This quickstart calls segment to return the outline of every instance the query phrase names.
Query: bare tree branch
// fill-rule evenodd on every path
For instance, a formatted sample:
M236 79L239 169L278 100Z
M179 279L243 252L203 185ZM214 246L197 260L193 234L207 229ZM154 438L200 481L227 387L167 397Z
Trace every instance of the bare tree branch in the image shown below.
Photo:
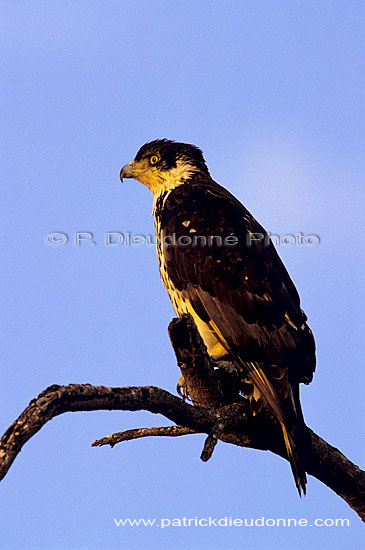
M243 421L244 417L237 414L237 406L223 407L222 411L214 411L190 405L179 398L162 389L153 386L141 387L127 387L113 388L102 386L93 386L89 384L72 384L67 386L52 385L41 393L37 398L32 400L16 421L7 429L0 441L0 480L5 476L12 463L24 444L50 420L54 417L67 412L103 410L127 410L131 411L144 410L161 414L178 425L189 429L195 432L208 433L221 414L230 419L231 425L238 428Z
M195 431L181 426L157 426L159 427L133 429L120 432L109 435L92 443L92 447L108 445L114 447L117 443L151 436L165 436L174 437L199 433Z
M0 441L0 480L4 477L23 445L51 419L66 412L101 410L145 410L162 415L174 422L174 426L135 429L107 436L94 442L93 447L108 444L112 446L119 442L149 436L177 436L198 433L208 434L201 457L204 461L210 458L218 440L244 447L268 450L286 458L286 454L281 441L280 430L271 417L270 412L263 409L253 417L248 403L236 393L234 380L219 372L209 358L191 317L185 315L170 324L169 333L184 379L184 384L192 401L192 405L162 389L153 386L112 388L85 384L72 384L68 386L51 386L34 399L13 424L7 430ZM365 522L365 474L338 450L310 430L312 445L305 458L306 471L324 483L345 500Z

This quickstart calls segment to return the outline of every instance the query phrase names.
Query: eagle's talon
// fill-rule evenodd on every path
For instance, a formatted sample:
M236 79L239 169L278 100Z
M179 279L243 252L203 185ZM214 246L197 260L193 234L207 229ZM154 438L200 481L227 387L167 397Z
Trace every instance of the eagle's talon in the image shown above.
M176 389L177 389L177 393L182 397L184 401L189 400L191 400L189 394L188 389L185 383L185 380L183 376L181 376L178 382Z

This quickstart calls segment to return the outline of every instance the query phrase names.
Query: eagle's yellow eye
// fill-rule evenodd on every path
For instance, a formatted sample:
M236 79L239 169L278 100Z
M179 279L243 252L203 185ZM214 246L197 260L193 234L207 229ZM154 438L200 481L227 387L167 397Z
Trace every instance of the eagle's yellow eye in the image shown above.
M152 155L150 158L150 164L153 165L157 164L159 162L160 158L158 155Z

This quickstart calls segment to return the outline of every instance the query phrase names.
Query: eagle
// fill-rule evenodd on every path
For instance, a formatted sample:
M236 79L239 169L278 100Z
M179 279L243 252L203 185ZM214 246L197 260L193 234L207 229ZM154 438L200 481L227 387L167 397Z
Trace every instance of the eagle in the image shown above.
M155 219L156 243L160 274L176 312L180 316L185 313L191 314L210 356L216 365L230 363L240 374L240 393L249 400L254 415L264 404L278 425L299 494L306 493L306 476L303 457L310 442L309 434L304 422L299 396L299 383L309 384L312 380L316 362L314 337L307 323L307 317L301 308L299 295L271 240L263 237L269 235L247 209L227 190L212 179L201 150L194 145L163 139L146 142L139 150L134 159L121 169L120 178L134 178L149 188L154 195L153 208Z

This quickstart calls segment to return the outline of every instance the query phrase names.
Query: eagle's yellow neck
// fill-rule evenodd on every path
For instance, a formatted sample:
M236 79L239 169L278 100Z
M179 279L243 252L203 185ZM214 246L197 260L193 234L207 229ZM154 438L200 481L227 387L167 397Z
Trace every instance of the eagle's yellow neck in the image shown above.
M150 190L154 194L153 207L153 214L155 213L156 203L161 194L167 191L171 191L178 186L184 184L197 170L193 165L184 161L178 161L176 167L172 168L168 171L164 172L161 171L156 174L154 178L147 182L143 182Z

